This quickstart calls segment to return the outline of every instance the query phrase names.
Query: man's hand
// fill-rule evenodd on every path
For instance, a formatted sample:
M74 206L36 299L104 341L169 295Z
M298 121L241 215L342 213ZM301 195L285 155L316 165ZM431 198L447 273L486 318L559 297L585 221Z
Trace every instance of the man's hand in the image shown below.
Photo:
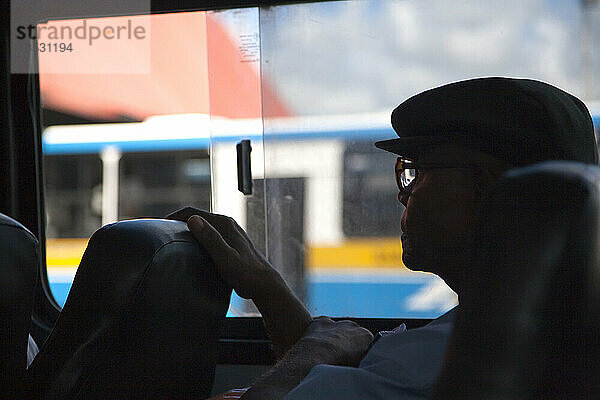
M349 366L357 366L365 355L370 345L373 340L373 336L371 332L352 321L344 320L336 322L327 317L319 317L314 319L307 329L303 337L299 340L298 345L306 347L319 354L319 359L320 363L325 364Z
M266 293L276 285L282 285L282 279L280 275L254 246L243 229L230 217L211 213L194 208L188 207L171 214L166 218L180 220L188 223L188 227L195 238L206 250L214 262L223 280L233 287L238 295L247 299L255 299Z
M314 366L321 364L328 364L346 366L357 366L366 353L373 339L371 332L351 321L342 321L336 322L326 317L315 318L309 326L304 335L284 356L277 364L264 375L242 396L242 400L277 400L281 399L302 381Z
M277 354L279 357L300 338L312 319L309 313L301 302L296 298L280 275L254 246L244 231L232 218L189 207L171 213L167 218L186 221L191 232L196 239L208 252L221 276L241 297L253 300L261 313Z

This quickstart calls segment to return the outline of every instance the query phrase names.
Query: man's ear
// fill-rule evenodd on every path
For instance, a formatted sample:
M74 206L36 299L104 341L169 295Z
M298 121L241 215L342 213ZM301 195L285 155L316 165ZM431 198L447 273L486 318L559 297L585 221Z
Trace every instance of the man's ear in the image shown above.
M503 173L509 168L505 168L498 165L486 166L487 165L482 165L475 168L475 177L476 183L475 187L477 200L480 201L483 199L491 185L497 180L498 180Z

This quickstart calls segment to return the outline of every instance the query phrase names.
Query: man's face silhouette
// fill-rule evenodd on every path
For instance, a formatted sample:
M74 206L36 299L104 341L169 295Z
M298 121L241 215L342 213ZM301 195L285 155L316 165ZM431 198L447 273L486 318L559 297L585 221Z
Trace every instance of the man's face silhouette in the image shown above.
M421 154L415 162L424 165L433 165L437 167L419 169L415 180L406 191L400 190L397 198L406 207L401 220L402 233L403 261L406 266L412 269L437 273L452 287L468 266L469 257L473 243L472 232L476 222L477 213L483 190L495 179L499 176L498 161L492 158L460 146L440 146Z

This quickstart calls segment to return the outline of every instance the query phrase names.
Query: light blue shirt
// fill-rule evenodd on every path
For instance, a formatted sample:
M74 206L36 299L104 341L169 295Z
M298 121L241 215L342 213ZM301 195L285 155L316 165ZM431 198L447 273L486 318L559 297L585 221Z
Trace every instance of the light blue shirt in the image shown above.
M285 400L307 400L330 399L358 400L371 399L400 399L405 400L428 399L441 369L445 354L448 340L453 328L455 308L423 327L404 331L400 329L393 333L383 336L375 343L357 368L323 365L316 365L304 380L283 399Z

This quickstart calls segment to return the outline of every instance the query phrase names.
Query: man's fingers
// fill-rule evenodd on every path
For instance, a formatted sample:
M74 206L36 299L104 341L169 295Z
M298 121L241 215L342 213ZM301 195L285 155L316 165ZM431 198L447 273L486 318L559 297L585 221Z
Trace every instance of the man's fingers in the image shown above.
M249 238L242 228L237 224L233 218L223 215L211 213L203 210L188 207L182 210L181 209L179 215L184 216L188 213L191 213L186 217L188 218L192 215L200 215L204 220L209 222L221 235L229 245L238 249L242 246L247 246L250 242Z
M203 245L206 250L216 263L216 264L227 263L230 257L238 255L237 251L227 244L219 232L209 223L203 218L197 215L193 215L188 219L187 224L189 229L198 242Z
M202 210L192 207L188 206L177 210L167 215L165 219L179 220L177 221L187 222L190 217L194 215L198 215Z
M197 215L201 216L205 220L209 222L214 227L221 232L224 228L228 228L231 224L232 219L230 217L223 215L211 213L208 211L188 206L181 209L175 211L167 215L165 218L187 222L192 216Z
M207 221L216 229L229 245L239 250L244 246L252 247L251 242L246 233L233 219L227 216L218 214L211 213L207 211L188 206L173 212L166 216L165 218L186 222L194 215L199 215L206 221Z

